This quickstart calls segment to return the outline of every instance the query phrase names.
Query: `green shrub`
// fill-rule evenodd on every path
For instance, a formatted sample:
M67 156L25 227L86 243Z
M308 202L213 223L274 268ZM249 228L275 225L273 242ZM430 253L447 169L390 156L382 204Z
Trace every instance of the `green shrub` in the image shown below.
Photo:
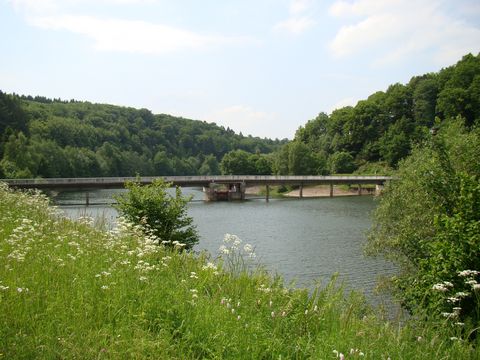
M199 236L193 223L193 219L187 215L187 204L190 199L182 196L179 186L175 190L175 197L168 193L169 184L158 178L153 183L143 186L137 182L128 182L126 185L128 192L117 197L117 203L116 207L120 214L133 223L141 224L143 228L147 228L151 234L155 236L159 242L179 247L192 248L199 240Z
M480 132L476 130L467 132L460 119L448 123L426 146L414 148L411 156L400 163L399 170L395 174L396 180L387 186L374 216L374 225L370 234L367 251L372 254L382 254L400 266L400 273L392 279L393 288L405 307L414 313L423 313L428 310L431 314L443 315L458 322L465 321L478 322L479 293L475 291L480 269L479 251L480 247L480 168L478 164L480 153ZM468 270L469 276L462 276Z

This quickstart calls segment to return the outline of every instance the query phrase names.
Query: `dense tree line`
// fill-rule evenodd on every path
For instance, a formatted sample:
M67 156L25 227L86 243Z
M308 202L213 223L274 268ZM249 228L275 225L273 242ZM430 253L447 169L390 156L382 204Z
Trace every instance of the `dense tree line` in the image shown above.
M293 142L287 144L278 152L274 166L274 172L281 174L310 174L349 173L357 169L369 172L384 172L396 167L399 161L411 153L412 146L425 140L428 136L429 130L447 119L461 116L465 121L466 126L470 129L480 123L480 55L475 56L470 54L465 56L456 65L443 69L437 73L431 73L414 77L405 85L398 83L390 86L385 92L381 91L374 93L365 100L359 101L356 106L337 109L329 115L321 113L297 131Z
M388 184L375 211L367 249L369 253L384 256L398 265L400 272L390 279L391 289L407 309L414 314L441 317L462 331L461 323L470 322L471 328L475 328L471 335L477 336L480 317L480 165L480 128L468 129L460 115L457 119L443 121L436 133L431 134L421 146L414 146L411 155L399 162L399 168L395 173L397 180Z
M186 119L163 114L155 115L145 109L137 109L101 104L93 104L88 102L53 100L42 97L18 96L0 92L0 177L16 178L23 177L79 177L102 176L133 176L137 173L143 175L204 175L220 173L220 162L224 155L232 151L242 151L252 154L270 153L287 141L263 139L234 133L231 129L218 126L216 124Z

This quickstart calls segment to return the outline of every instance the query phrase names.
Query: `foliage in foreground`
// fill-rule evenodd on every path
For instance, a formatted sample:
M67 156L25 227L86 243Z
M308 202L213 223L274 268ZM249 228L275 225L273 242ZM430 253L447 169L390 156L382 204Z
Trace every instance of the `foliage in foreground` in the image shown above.
M369 250L374 253L385 255L400 265L401 273L392 280L399 297L407 308L415 313L427 311L443 315L461 327L463 322L471 322L473 327L478 327L480 319L480 165L480 132L478 128L467 132L460 118L444 126L425 146L414 149L413 154L401 164L395 180L387 188L376 211L373 230L369 240Z
M251 248L241 245L238 238L227 235L222 252L223 260L212 261L205 255L181 252L156 244L157 239L153 235L146 236L140 227L123 222L114 231L106 232L93 229L88 218L75 222L56 217L44 197L12 192L0 185L0 319L0 358L17 359L50 359L55 358L110 359L129 358L184 359L214 358L219 359L339 358L342 352L346 358L379 359L478 359L479 351L473 344L453 337L460 335L439 323L397 325L383 321L368 310L362 298L353 294L346 297L341 289L331 284L324 289L312 291L287 289L279 278L274 279L261 271L247 271L245 266L233 266L249 259L239 256L239 251L252 255Z
M180 188L176 187L174 197L167 192L171 184L165 183L163 179L158 179L149 184L143 185L138 182L128 182L124 185L128 191L116 197L117 203L116 207L120 214L130 222L136 224L142 224L164 245L174 246L189 249L199 241L199 235L193 223L193 219L187 215L187 204L190 199L183 196Z

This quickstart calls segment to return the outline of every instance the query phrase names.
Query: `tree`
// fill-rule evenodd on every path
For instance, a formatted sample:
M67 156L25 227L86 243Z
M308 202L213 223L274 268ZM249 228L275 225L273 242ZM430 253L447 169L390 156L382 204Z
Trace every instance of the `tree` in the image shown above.
M353 157L350 153L346 152L335 152L329 159L330 169L331 173L335 174L344 173L351 173L355 170L355 166L353 161Z
M478 320L478 298L472 293L472 285L465 282L479 279L458 277L465 269L480 273L480 264L478 260L478 251L480 244L480 167L478 160L480 153L480 130L475 130L468 133L461 118L443 124L438 134L434 136L423 146L415 146L411 155L400 163L398 171L394 175L396 179L388 185L375 212L373 226L369 236L367 250L370 254L383 255L397 264L401 272L392 279L393 289L406 308L415 313L427 309L434 309L439 313L449 307L455 307L440 290L449 294L450 300L463 306L461 313L452 315ZM470 290L469 294L458 298L455 294L466 292L468 285Z
M210 154L205 157L199 170L199 175L216 175L220 174L220 171L219 164L215 156Z
M318 173L317 168L317 164L316 159L314 155L308 146L302 142L298 141L292 141L288 146L288 171L290 175L314 175Z
M255 173L255 168L254 164L250 160L250 153L243 150L235 150L227 153L222 159L220 165L221 170L222 174L227 175L247 175Z
M171 184L165 183L161 178L150 184L143 186L137 182L127 182L126 185L128 192L116 198L117 202L116 208L125 218L133 223L147 225L146 231L151 230L156 237L164 244L172 246L179 243L184 244L186 249L190 249L200 240L196 228L193 224L193 219L187 215L187 204L190 199L182 196L179 186L175 190L175 196L173 196L167 191Z

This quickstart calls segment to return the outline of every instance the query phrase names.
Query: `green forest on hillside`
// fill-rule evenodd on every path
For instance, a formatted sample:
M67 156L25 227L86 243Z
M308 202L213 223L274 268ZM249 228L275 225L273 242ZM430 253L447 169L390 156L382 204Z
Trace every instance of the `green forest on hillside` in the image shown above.
M445 68L438 72L413 77L407 84L393 84L385 91L376 92L355 106L338 109L329 114L322 113L298 129L293 141L264 139L236 134L233 130L202 121L196 121L163 114L155 115L147 109L136 109L88 102L53 100L42 97L20 96L0 92L0 177L11 178L34 177L72 177L156 175L263 174L288 174L305 175L360 172L365 173L387 173L410 153L413 145L424 141L433 127L441 127L445 120L461 116L468 129L478 125L480 120L480 55L465 55L456 65Z
M448 119L461 116L469 129L480 123L480 55L475 56L470 54L465 56L456 65L443 69L437 73L431 73L414 77L405 85L399 83L389 86L387 90L374 93L365 100L359 101L355 107L345 107L333 111L331 115L321 113L296 132L294 140L282 148L276 164L277 172L288 174L312 174L349 173L357 169L361 172L386 172L390 168L395 168L400 160L410 154L413 145L424 141L433 127L440 127Z
M155 115L145 109L137 109L85 102L52 100L41 97L21 97L0 92L0 176L10 178L33 177L78 177L101 176L164 175L175 175L218 174L220 161L225 154L233 150L241 150L260 158L260 154L271 153L286 141L264 139L235 133L230 129L211 123L186 119L163 114Z

